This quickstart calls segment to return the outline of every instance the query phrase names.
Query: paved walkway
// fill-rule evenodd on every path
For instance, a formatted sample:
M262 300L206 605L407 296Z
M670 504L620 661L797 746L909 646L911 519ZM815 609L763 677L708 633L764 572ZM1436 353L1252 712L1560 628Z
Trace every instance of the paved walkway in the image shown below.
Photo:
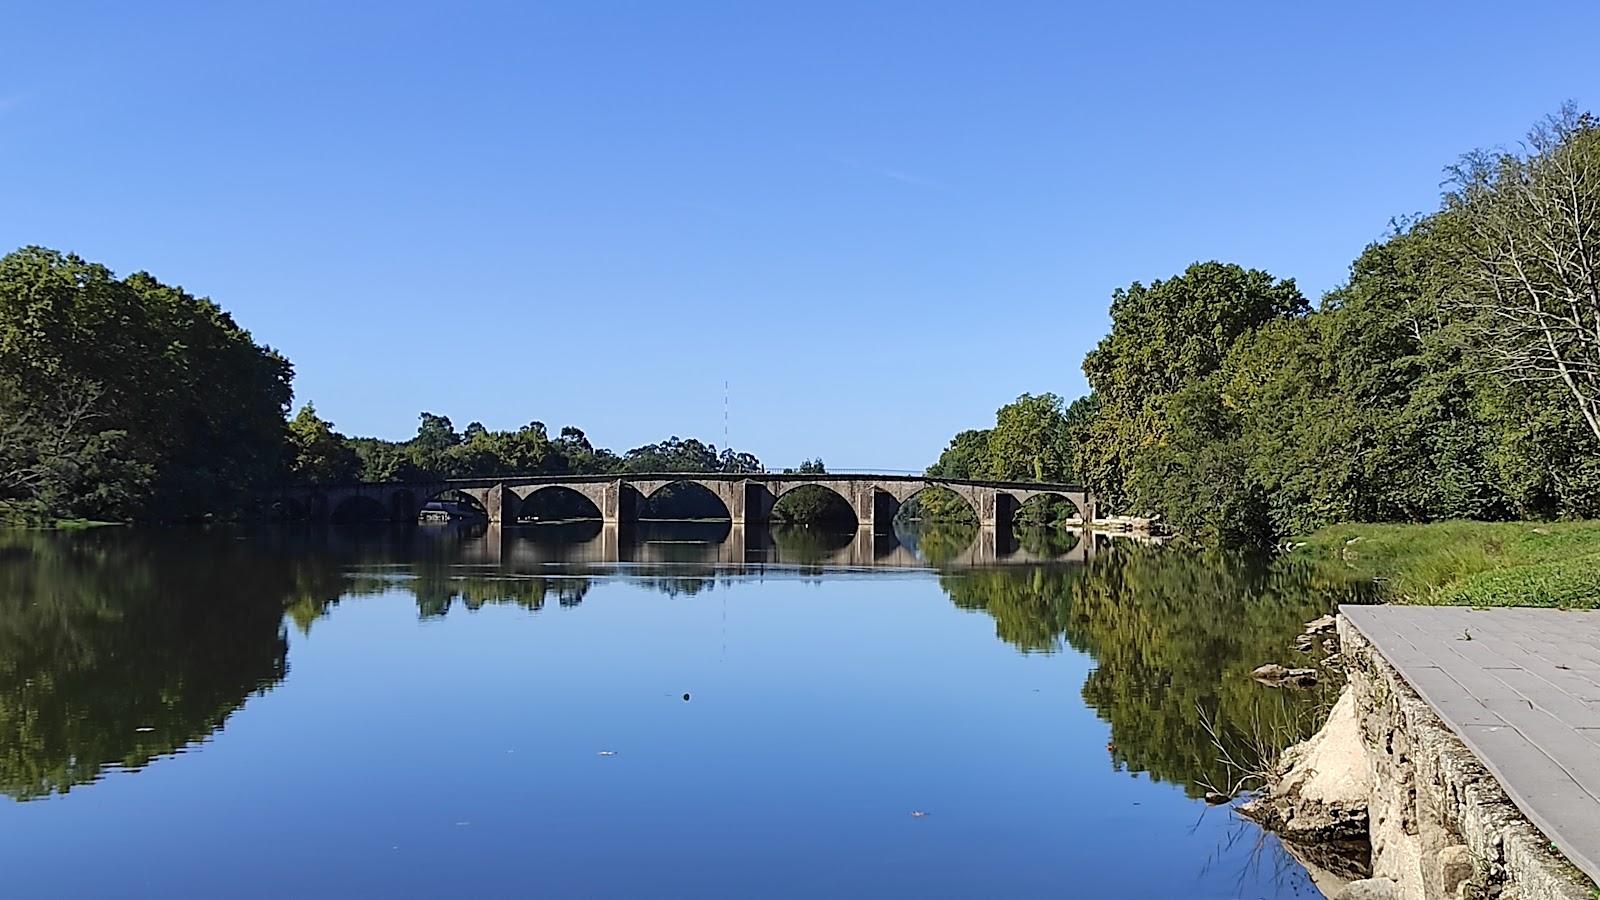
M1403 606L1343 606L1340 611L1366 636L1485 764L1528 818L1559 846L1570 860L1600 882L1600 611Z

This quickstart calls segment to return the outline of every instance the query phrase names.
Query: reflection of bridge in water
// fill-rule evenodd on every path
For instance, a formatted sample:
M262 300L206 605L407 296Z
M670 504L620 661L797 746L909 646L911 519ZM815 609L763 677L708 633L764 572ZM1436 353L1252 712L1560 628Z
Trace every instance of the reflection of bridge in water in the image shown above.
M483 534L466 540L454 560L467 565L493 566L511 574L547 574L554 568L566 573L592 568L595 573L635 567L713 566L719 569L755 569L767 567L813 569L962 569L1017 565L1084 564L1111 538L1087 528L1049 532L1059 543L1052 547L1024 548L995 528L970 528L943 533L971 538L931 553L916 546L918 534L877 533L864 528L849 532L812 531L808 529L774 532L766 527L723 523L665 523L635 527L591 522L586 529L581 526L479 526Z

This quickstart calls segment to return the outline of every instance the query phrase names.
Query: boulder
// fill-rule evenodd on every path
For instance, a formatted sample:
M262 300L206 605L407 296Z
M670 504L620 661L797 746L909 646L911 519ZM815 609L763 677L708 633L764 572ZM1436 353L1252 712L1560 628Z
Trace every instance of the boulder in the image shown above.
M1269 686L1309 687L1315 685L1318 679L1317 670L1310 668L1289 668L1276 664L1266 664L1252 671L1251 677Z
M1368 805L1373 783L1372 771L1361 736L1354 695L1348 686L1341 693L1322 729L1312 738L1285 751L1277 765L1270 783L1262 794L1240 808L1241 812L1289 840L1304 843L1365 840L1368 832Z
M1274 664L1264 664L1251 672L1251 677L1257 680L1269 682L1279 682L1287 676L1290 670L1282 665Z
M1284 683L1291 687L1312 687L1318 682L1319 676L1317 670L1312 668L1296 668L1290 670Z
M1321 616L1305 624L1305 634L1310 635L1315 635L1329 633L1334 631L1336 624L1336 619L1332 614Z

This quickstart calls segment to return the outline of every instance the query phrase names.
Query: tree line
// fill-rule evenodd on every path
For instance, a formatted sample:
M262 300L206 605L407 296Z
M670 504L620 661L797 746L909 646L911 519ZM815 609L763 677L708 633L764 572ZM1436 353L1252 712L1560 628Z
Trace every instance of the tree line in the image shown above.
M1600 513L1600 121L1568 105L1536 126L1517 149L1471 152L1449 168L1440 209L1398 221L1352 263L1348 280L1312 306L1292 280L1232 263L1200 262L1173 277L1116 290L1111 300L1111 329L1082 363L1091 393L1069 404L1053 394L1023 396L1000 409L993 428L958 433L929 473L1082 482L1096 491L1106 511L1159 518L1177 531L1216 544L1264 544L1337 522L1420 522L1445 519L1578 518Z
M431 481L446 478L519 474L567 475L658 472L761 472L762 464L754 455L674 436L662 442L636 447L620 455L608 449L595 447L580 427L568 425L552 437L545 423L536 420L515 430L492 430L475 421L458 431L449 417L423 411L415 436L400 442L367 437L345 438L308 403L288 424L286 478L300 484L334 484L364 481Z
M54 249L26 247L0 257L0 521L38 522L77 517L104 520L176 520L249 513L262 488L286 482L323 484L363 480L421 480L514 472L559 474L660 471L721 472L759 471L756 456L677 436L620 453L594 446L581 429L568 425L553 435L537 420L516 430L496 431L474 422L459 432L446 416L423 412L416 435L405 441L344 437L308 403L289 420L293 367L282 354L257 342L217 304L140 272L119 279L109 268Z

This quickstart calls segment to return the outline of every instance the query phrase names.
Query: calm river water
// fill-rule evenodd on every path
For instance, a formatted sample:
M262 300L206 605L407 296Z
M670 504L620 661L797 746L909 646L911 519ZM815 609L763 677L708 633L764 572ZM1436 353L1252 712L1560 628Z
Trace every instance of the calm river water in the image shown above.
M648 527L622 535L588 529L421 527L403 531L252 532L109 529L77 534L0 532L0 845L6 896L825 896L1316 897L1306 873L1268 836L1202 797L1233 780L1206 725L1241 759L1261 736L1307 731L1327 690L1290 694L1255 685L1246 674L1264 661L1289 661L1300 624L1361 590L1316 569L1146 548L1037 536L1010 553L959 531L861 539L804 532L748 535L725 526Z

